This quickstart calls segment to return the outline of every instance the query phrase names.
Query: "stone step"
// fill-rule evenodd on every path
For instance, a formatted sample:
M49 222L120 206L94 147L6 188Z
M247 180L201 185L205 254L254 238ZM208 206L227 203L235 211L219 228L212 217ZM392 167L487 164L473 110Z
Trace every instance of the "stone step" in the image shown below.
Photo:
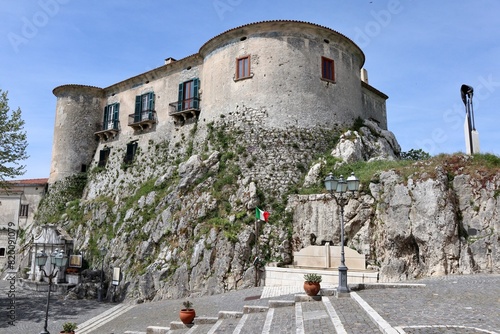
M268 312L266 311L270 308L266 306L244 306L243 314L255 313L264 312Z
M231 311L219 311L218 316L219 319L225 319L236 318L240 318L243 316L243 312Z
M214 324L217 322L218 318L217 317L213 317L201 316L199 317L195 317L194 322L196 324Z
M233 311L219 311L218 317L196 317L193 324L186 325L178 321L171 322L169 327L148 327L147 334L195 334L199 333L210 334L218 333L225 334L251 334L260 333L264 334L279 333L347 333L352 331L376 333L380 331L354 299L348 298L339 298L332 296L308 296L304 294L296 294L293 300L269 300L268 306L244 305L243 312Z
M263 332L263 327L268 317L268 313L269 307L265 306L245 306L243 312L231 311L219 311L217 318L203 317L196 317L192 324L186 325L178 321L171 322L169 328L156 329L153 332L153 326L148 327L148 334L175 334L188 333L192 334L199 333L218 333L251 334ZM289 300L287 304L292 305Z
M231 334L250 334L261 333L264 325L268 316L268 309L263 312L259 312L247 313L241 318L237 326Z
M243 316L242 312L240 317L235 317L219 318L219 320L211 327L210 331L207 332L207 334L220 333L233 333L238 324Z
M218 321L218 317L210 317L202 316L198 317L198 316L193 320L193 324L186 325L180 321L173 321L170 323L170 327L148 326L146 334L166 334L179 329L178 333L182 332L187 331L193 327L197 328L200 327L209 328ZM206 324L207 326L202 326Z
M304 294L296 294L295 297L295 302L309 302L318 301L322 301L322 297L321 295L311 296Z
M269 308L276 308L283 307L294 306L295 305L295 301L287 300L270 300L269 303Z
M170 328L168 327L152 326L148 326L146 332L146 334L166 334L169 332Z
M285 303L280 303L276 304L277 307L270 307L262 332L266 334L273 333L299 333L296 328L297 327L296 320L296 310L295 312L296 303L288 301L288 305Z

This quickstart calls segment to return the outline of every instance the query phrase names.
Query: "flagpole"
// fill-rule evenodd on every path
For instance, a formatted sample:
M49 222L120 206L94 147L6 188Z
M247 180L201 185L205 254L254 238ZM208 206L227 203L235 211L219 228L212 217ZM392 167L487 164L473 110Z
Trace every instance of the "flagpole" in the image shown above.
M255 279L254 286L257 287L258 285L258 244L259 236L258 219L255 219L255 258L253 264L254 264L255 276L254 281Z

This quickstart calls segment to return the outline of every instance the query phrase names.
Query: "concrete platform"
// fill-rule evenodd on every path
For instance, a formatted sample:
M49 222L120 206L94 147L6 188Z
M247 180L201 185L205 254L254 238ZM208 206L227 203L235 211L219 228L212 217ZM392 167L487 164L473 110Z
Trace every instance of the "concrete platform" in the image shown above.
M302 287L304 282L304 275L310 273L315 273L322 276L322 280L321 285L327 287L338 286L338 269L324 268L304 268L277 267L267 266L265 269L265 286L297 286ZM378 283L378 271L362 270L348 270L347 279L348 284Z

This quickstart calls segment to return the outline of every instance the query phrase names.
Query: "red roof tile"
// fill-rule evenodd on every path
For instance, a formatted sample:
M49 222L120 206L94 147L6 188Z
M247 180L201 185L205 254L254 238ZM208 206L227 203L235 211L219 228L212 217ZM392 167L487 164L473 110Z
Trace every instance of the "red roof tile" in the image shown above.
M48 178L39 178L35 179L27 179L17 180L7 181L7 183L14 185L43 185L47 184L48 180Z

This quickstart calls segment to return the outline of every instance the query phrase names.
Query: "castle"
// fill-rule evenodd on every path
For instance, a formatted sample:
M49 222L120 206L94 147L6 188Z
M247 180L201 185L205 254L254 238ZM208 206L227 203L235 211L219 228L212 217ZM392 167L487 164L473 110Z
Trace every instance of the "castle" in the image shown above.
M359 159L370 160L372 152L389 153L395 160L400 150L395 138L387 129L386 95L369 85L363 65L365 60L362 50L347 37L331 29L311 23L292 21L269 21L249 24L226 31L203 44L198 53L179 60L168 58L162 66L104 88L78 85L64 85L54 89L57 101L52 163L47 197L39 210L41 223L53 223L66 228L74 243L74 247L93 267L100 262L120 269L125 283L115 293L145 300L183 297L190 294L211 294L255 285L255 255L269 262L292 263L293 253L308 245L312 232L321 239L339 243L340 228L339 209L330 196L315 188L335 164L334 159L358 144L369 149ZM473 188L465 176L456 175L453 184L457 198L449 195L449 175L443 168L434 181L424 172L407 182L394 171L382 173L368 185L369 189L346 208L346 246L362 251L372 263L380 264L381 279L385 281L447 273L472 273L480 261L483 268L493 268L486 252L496 233L477 240L472 249L457 232L462 223L480 217L469 203L475 191L488 183L480 181ZM256 234L253 213L257 206L271 213L269 221ZM315 194L306 195L299 193L307 180ZM485 191L481 203L492 203L495 193ZM485 221L483 231L490 231L494 218ZM104 247L110 251L104 260L98 250ZM443 232L436 240L436 221Z
M305 129L318 127L327 128L349 127L357 118L373 120L382 129L387 129L385 100L389 97L368 84L367 75L363 67L365 57L361 49L349 38L329 28L306 22L278 20L253 23L234 28L214 37L201 46L199 52L179 60L167 58L164 65L104 88L72 84L56 87L53 92L57 99L51 170L49 180L50 184L87 169L90 164L105 166L111 150L124 149L123 159L125 163L132 161L138 147L146 148L145 143L154 139L183 140L174 134L183 126L195 123L208 124L226 116L238 114L243 110L260 110L263 115L261 127L285 130L289 127Z

